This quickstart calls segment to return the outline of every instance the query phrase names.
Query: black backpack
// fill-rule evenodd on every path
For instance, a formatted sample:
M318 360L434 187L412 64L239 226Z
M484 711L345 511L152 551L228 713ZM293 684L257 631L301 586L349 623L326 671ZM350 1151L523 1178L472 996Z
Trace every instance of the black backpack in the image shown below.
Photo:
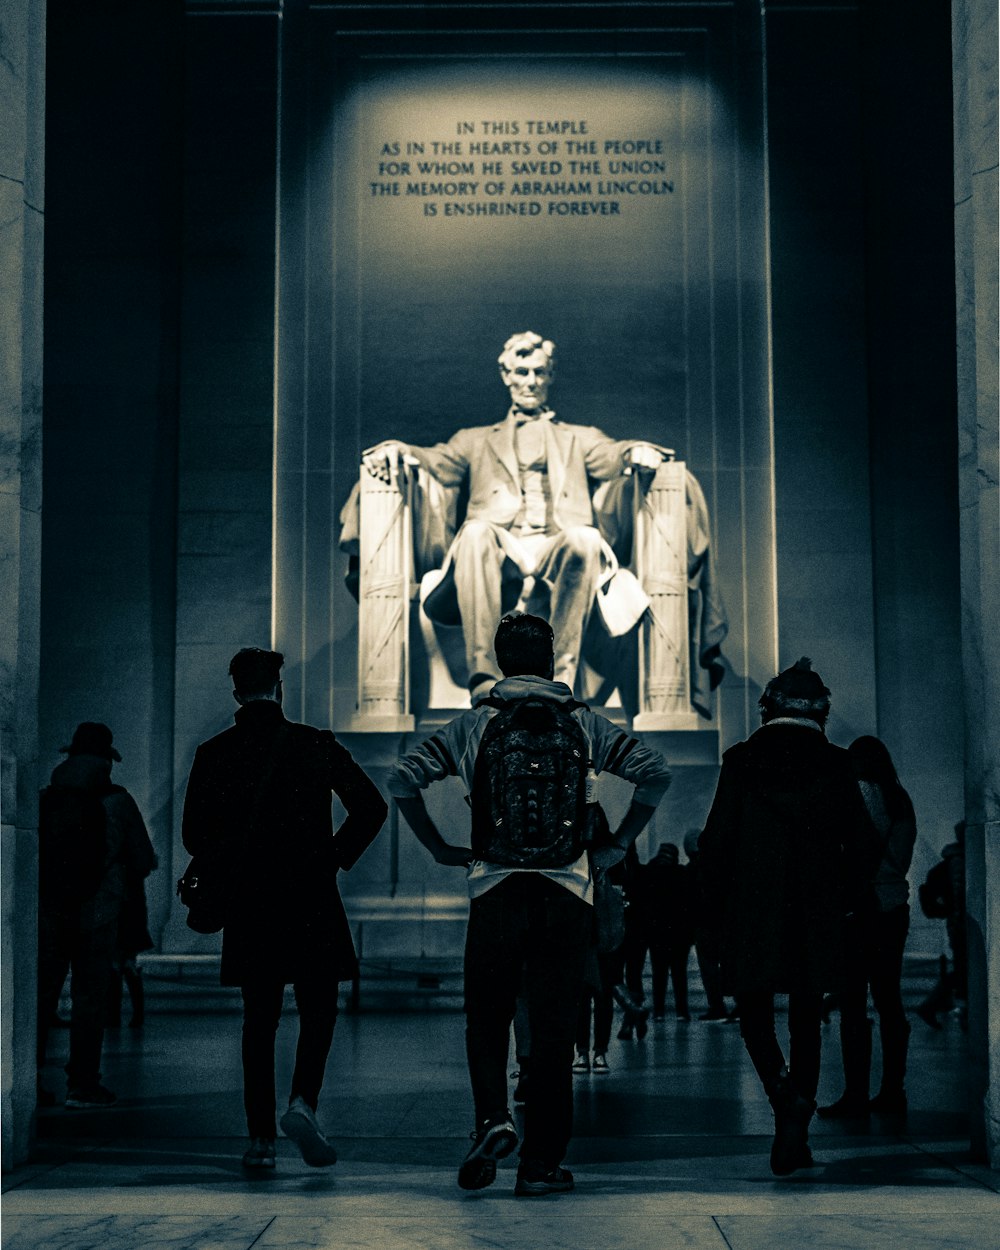
M586 825L586 780L589 756L588 740L573 710L584 705L530 696L520 700L492 702L499 710L487 723L477 752L472 785L472 851L475 858L511 867L546 868L566 866L578 859L584 849Z
M918 888L918 899L923 914L930 919L947 919L952 910L952 892L947 862L940 861L930 869L925 880Z
M58 906L76 905L96 895L104 874L107 845L107 814L100 794L91 789L49 786L40 791L39 816L39 880L40 896L43 901Z

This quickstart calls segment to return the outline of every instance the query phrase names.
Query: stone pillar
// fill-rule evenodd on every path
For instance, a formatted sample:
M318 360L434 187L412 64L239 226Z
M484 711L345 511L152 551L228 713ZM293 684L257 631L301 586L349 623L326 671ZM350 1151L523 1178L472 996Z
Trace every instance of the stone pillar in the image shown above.
M961 534L961 576L966 743L965 796L970 999L969 1008L973 1153L1000 1168L1000 647L996 628L1000 615L1000 519L998 433L998 196L997 143L998 15L994 0L954 0L952 5L955 162L955 218Z
M45 0L0 0L3 53L0 57L0 261L0 557L3 628L0 632L0 730L2 737L0 808L2 815L2 1052L2 1140L4 1164L9 1167L27 1158L35 1099L35 1029L38 747L37 742L41 495L42 293L44 180Z

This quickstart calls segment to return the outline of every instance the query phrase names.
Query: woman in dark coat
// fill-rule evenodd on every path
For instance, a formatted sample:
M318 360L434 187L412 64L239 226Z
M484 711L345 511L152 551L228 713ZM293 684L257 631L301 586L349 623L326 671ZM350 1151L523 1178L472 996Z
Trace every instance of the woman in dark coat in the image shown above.
M376 787L331 732L287 721L281 709L280 654L250 647L235 656L230 667L239 708L234 726L199 746L188 781L181 837L188 852L219 864L228 900L222 950L221 984L240 986L244 1004L243 1042L244 1098L251 1144L242 1161L249 1169L275 1167L275 1092L274 1047L285 985L293 984L299 1012L299 1035L289 1109L281 1118L281 1129L298 1144L307 1163L323 1167L337 1157L317 1125L315 1113L337 1012L337 983L355 977L358 960L337 883L338 871L350 869L377 834L387 815L387 805ZM334 835L330 792L340 799L348 815Z
M805 658L769 682L760 701L762 728L725 753L715 799L699 847L708 904L721 935L723 990L736 996L744 1043L775 1111L776 1132L771 1154L771 1168L779 1176L812 1164L807 1135L818 1086L822 995L840 985L844 967L845 917L857 907L867 879L874 837L848 755L824 736L830 693ZM774 1022L774 994L789 994L790 1072L776 1037Z

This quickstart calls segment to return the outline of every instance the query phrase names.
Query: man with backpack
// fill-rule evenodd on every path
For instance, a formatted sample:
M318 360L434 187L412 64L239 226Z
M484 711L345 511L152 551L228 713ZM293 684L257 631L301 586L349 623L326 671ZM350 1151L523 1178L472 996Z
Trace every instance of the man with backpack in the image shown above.
M156 857L138 807L125 788L111 783L112 763L121 759L107 725L86 721L77 726L70 745L60 749L69 757L54 769L49 786L40 793L39 826L38 1096L41 1105L52 1105L55 1097L41 1082L50 1022L55 1015L66 975L70 970L72 1007L66 1107L80 1109L98 1109L114 1105L117 1096L101 1084L100 1061L119 921L130 874L142 879L155 867Z
M572 1064L576 1024L588 954L594 941L592 869L603 872L617 863L648 822L671 779L664 759L621 729L574 700L569 686L552 680L554 660L553 632L547 621L517 612L500 620L494 647L502 677L486 700L448 723L399 761L389 787L417 837L441 865L467 866L471 901L464 970L467 1052L476 1120L472 1146L459 1168L458 1183L463 1189L483 1189L495 1180L497 1160L511 1153L519 1140L508 1108L506 1070L510 1028L519 991L525 990L531 1034L531 1060L515 1195L534 1196L573 1189L573 1175L561 1165L571 1135L573 1103ZM587 856L588 774L610 772L636 785L633 800L611 843ZM421 793L431 782L458 775L466 786L472 813L471 847L446 843L429 817Z

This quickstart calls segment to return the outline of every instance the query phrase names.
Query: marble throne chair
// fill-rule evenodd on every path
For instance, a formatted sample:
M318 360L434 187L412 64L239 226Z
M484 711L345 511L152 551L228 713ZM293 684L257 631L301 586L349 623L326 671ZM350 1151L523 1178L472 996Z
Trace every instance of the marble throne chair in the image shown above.
M587 629L577 695L592 705L614 708L635 732L695 729L706 712L697 674L703 607L703 573L707 573L707 525L701 526L704 498L682 461L666 459L653 475L634 475L599 487L593 502L600 519L603 492L618 491L611 514L619 519L601 530L620 563L598 591ZM456 502L421 469L400 462L385 483L363 469L342 516L357 526L348 546L356 544L358 589L357 705L349 727L354 732L410 732L423 723L444 719L469 706L461 626L446 627L429 619L423 602L442 575L444 553L457 527ZM705 531L705 543L692 543L692 515ZM519 605L531 610L535 605L530 578ZM433 507L422 506L434 491Z

